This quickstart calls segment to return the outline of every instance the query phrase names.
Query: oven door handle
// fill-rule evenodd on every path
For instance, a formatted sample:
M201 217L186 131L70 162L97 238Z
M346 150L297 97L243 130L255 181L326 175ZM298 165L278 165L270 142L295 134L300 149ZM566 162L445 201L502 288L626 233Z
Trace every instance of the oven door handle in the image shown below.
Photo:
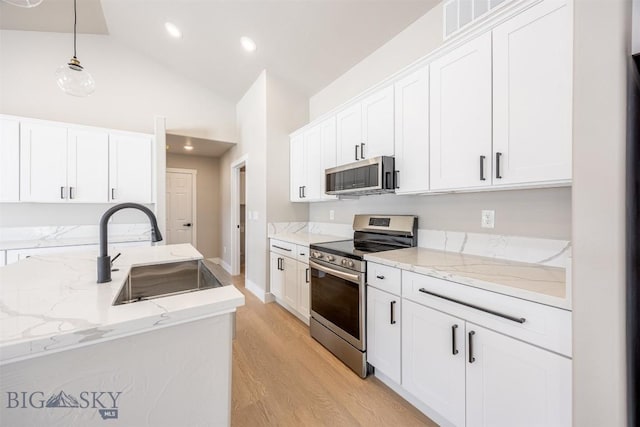
M312 260L309 260L309 264L311 268L314 268L318 270L355 283L360 283L360 274L353 274L344 272L337 270L321 265L317 263Z

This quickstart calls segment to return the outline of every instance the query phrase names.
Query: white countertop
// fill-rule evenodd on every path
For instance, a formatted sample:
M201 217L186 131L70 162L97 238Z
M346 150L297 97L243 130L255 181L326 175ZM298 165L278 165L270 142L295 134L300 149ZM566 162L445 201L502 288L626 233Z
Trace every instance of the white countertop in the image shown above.
M189 244L127 248L121 250L122 255L114 262L114 267L120 270L112 273L112 283L96 284L96 250L60 255L35 256L21 262L0 268L0 364L7 363L52 352L148 331L152 329L235 311L236 307L244 305L244 295L233 286L226 286L116 306L112 305L126 279L131 266L144 265L202 259L202 255Z
M267 237L305 246L307 246L311 244L344 240L351 240L349 238L331 235L318 234L305 232L282 232L278 233L270 233Z
M564 309L571 310L571 300L566 281L566 272L564 268L555 267L511 261L415 247L364 255L366 260L454 282Z

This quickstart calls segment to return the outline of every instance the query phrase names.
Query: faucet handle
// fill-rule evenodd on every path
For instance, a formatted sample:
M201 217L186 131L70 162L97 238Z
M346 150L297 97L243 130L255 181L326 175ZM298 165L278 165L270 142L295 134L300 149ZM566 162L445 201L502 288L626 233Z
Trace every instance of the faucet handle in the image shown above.
M113 264L117 258L122 254L120 253L118 253L118 254L114 256L111 260L111 265L113 265Z

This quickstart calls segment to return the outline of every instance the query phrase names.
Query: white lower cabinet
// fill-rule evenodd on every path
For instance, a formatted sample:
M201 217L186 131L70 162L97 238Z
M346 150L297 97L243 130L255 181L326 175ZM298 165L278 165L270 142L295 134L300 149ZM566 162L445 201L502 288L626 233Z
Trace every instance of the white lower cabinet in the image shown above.
M400 297L368 286L367 291L367 362L396 382L401 383L401 320L402 312Z
M571 322L570 312L560 309L375 263L369 261L367 289L367 360L390 385L440 424L467 427L567 427L571 425L571 361L570 336L564 331ZM512 312L523 316L517 318L504 315ZM474 301L474 308L465 301Z
M567 358L477 325L404 299L403 303L402 362L402 387L438 414L456 426L479 427L545 426L546 427L571 426L571 360Z
M537 426L554 427L571 425L571 360L473 324L467 323L467 338L472 340L473 353L466 368L466 399L467 427L488 427Z
M402 321L402 386L410 393L456 426L465 426L465 322L460 319L420 305L404 299Z
M275 240L271 239L270 266L270 291L278 303L305 322L309 323L310 311L310 272L308 262L308 247Z

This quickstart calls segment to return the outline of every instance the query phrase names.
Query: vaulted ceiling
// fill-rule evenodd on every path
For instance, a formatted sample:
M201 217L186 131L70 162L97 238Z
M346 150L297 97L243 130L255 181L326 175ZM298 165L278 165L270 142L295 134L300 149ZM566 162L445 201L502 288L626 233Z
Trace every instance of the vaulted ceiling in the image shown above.
M319 91L436 5L437 0L78 0L78 29L80 33L106 34L119 42L212 90L230 101L237 101L259 74L265 68L309 96ZM40 6L30 9L20 9L0 1L0 29L59 32L71 32L73 23L73 0L45 0ZM242 51L239 40L241 36L250 36L258 45L254 54ZM178 25L184 36L180 39L170 38L163 25L168 21Z

